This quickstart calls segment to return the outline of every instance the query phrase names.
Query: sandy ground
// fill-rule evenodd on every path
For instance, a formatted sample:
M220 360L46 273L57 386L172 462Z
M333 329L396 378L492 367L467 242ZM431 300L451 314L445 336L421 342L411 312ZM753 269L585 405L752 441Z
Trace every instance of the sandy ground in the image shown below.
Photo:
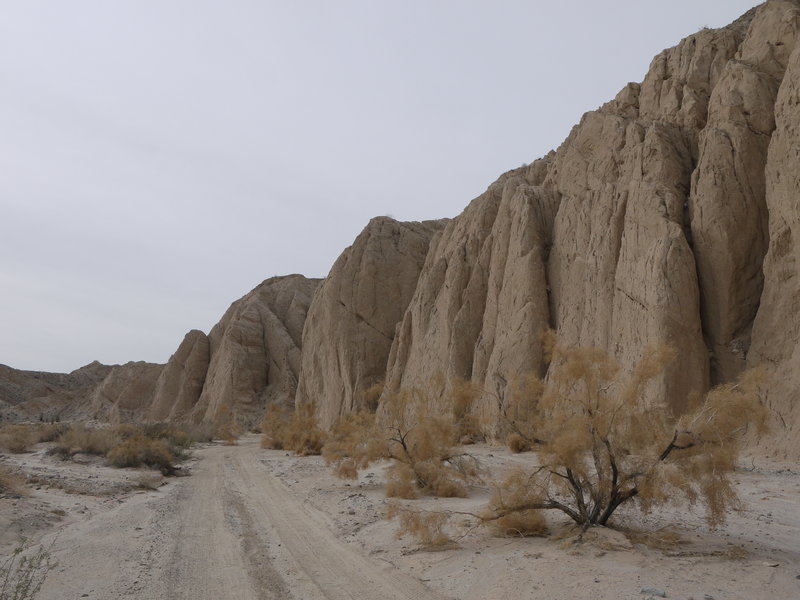
M254 435L233 446L211 445L198 449L188 466L192 476L168 479L158 490L137 490L142 471L109 469L97 461L76 464L45 456L42 451L2 458L7 463L36 478L28 498L0 498L0 548L6 555L20 534L51 546L56 563L38 597L47 600L136 598L149 599L447 599L648 599L644 588L663 590L668 598L703 600L800 599L800 473L794 466L756 463L756 469L736 472L737 487L747 506L730 514L727 525L710 531L698 513L680 509L646 517L631 509L621 516L637 533L604 536L577 546L558 537L564 523L553 517L551 538L499 538L456 519L457 547L437 552L420 551L413 539L394 537L396 524L383 519L386 501L382 491L383 467L364 472L356 483L335 479L319 457L295 457L280 451L261 450ZM408 502L416 508L476 511L486 502L488 490L477 488L466 499L424 499ZM499 448L476 446L472 450L492 472L531 459Z

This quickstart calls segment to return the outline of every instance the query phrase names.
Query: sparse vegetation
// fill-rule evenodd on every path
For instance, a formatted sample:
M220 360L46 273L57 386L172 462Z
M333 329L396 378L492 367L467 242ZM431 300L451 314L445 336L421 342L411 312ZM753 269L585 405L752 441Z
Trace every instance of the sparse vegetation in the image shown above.
M535 501L537 490L529 485L529 475L522 469L513 469L494 490L489 505L489 516L497 518L490 518L490 524L493 530L499 535L524 537L544 534L547 530L546 522L541 510L533 508L525 509L498 514L506 507L513 506L523 507Z
M36 551L30 552L26 541L24 538L7 559L0 566L0 600L29 600L35 597L41 588L47 575L54 565L49 547L40 546Z
M689 400L689 410L677 418L667 406L646 401L645 391L658 377L662 377L675 352L665 347L649 349L627 374L607 352L596 349L564 348L551 338L548 343L552 363L547 380L529 376L516 386L507 403L499 408L508 430L507 442L512 451L535 451L539 465L531 470L515 469L494 485L494 491L486 510L479 514L463 513L505 535L541 535L547 530L542 511L557 510L571 518L583 531L594 525L605 526L621 505L632 502L645 512L666 504L682 502L704 505L706 521L712 526L724 522L727 510L740 506L731 478L740 444L748 430L764 433L767 413L758 393L763 378L758 370L744 373L737 382L720 386ZM445 526L438 520L404 515L400 521L401 531L413 534L424 546Z
M305 403L292 410L282 404L276 403L269 406L261 425L262 435L262 448L285 449L302 456L319 455L328 438L327 433L319 427L316 415L316 406L312 403Z
M450 394L451 400L450 404L456 429L456 439L459 444L466 445L484 441L486 437L480 420L473 411L474 400L481 394L481 388L473 382L457 378L452 384Z
M284 432L288 426L291 419L292 412L285 404L276 402L269 405L266 410L261 426L262 437L261 438L261 447L272 449L284 449Z
M46 424L42 424L38 426L38 442L53 442L69 429L69 425L62 423L48 423Z
M724 522L726 509L737 506L738 499L730 481L740 441L750 426L763 433L766 412L758 396L760 377L755 371L744 374L738 382L717 387L702 398L693 398L687 413L675 419L668 407L645 402L645 388L663 373L674 352L666 348L650 349L626 378L619 364L603 350L566 348L553 343L550 376L546 381L531 379L525 385L526 395L516 395L514 401L525 404L505 411L513 415L512 450L528 447L535 451L541 466L525 475L515 473L501 483L484 518L489 521L500 520L517 513L550 509L561 511L582 526L606 525L618 507L634 500L644 511L684 498L691 504L703 502L710 526Z
M175 455L171 452L169 444L164 439L155 439L142 435L134 435L124 440L109 451L107 457L109 464L121 468L146 466L159 469L165 475L173 475L176 469L174 464L176 460Z
M123 437L118 429L95 429L80 425L75 425L66 430L61 436L56 439L54 446L48 452L68 460L79 453L100 456L106 456L110 450L123 441Z
M145 473L136 477L135 481L137 489L150 490L156 490L164 484L164 480L161 475L150 473Z
M240 429L236 419L236 414L230 404L224 404L217 410L215 421L217 424L216 437L222 440L227 445L236 445L238 439L240 434Z
M188 449L193 443L198 433L167 423L153 423L143 425L123 424L110 428L95 429L80 425L69 427L55 442L48 452L67 460L78 454L86 454L106 457L110 465L118 467L129 467L146 466L160 470L164 475L173 475L177 471L175 463L186 458Z
M285 431L283 444L285 448L302 456L311 455L320 455L327 438L326 433L319 427L316 415L316 407L314 403L305 403L296 407L294 412Z
M20 495L24 493L23 478L15 473L5 465L0 465L0 495Z
M20 424L6 425L0 432L0 447L12 453L21 453L29 451L33 445L38 442L38 437L35 426Z
M455 542L446 530L449 515L443 512L435 511L417 511L407 509L395 502L391 502L387 508L386 519L397 519L399 523L395 536L399 538L403 535L408 534L415 538L424 550L441 550L453 546Z
M393 461L387 472L387 497L415 498L421 493L452 497L466 495L466 485L477 480L480 466L471 455L453 448L463 433L458 420L466 415L468 403L462 398L466 393L464 386L457 387L458 395L449 397L443 402L435 397L428 386L402 389L395 393L385 393L381 411L376 415L365 412L344 416L335 425L331 440L323 449L323 455L339 477L355 478L359 470L378 460L387 459ZM454 397L459 399L458 409L454 409Z

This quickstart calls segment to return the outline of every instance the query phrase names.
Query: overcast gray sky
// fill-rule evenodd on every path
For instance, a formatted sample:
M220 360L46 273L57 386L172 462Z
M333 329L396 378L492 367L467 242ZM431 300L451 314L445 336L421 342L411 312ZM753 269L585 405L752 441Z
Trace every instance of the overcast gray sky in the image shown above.
M297 272L321 278L372 216L387 214L403 220L453 217L501 173L555 149L583 113L612 98L627 81L641 81L653 55L702 27L727 25L754 4L741 0L469 1L69 0L0 0L0 363L26 369L69 371L89 362L166 361L190 328L209 330L230 304L268 276Z

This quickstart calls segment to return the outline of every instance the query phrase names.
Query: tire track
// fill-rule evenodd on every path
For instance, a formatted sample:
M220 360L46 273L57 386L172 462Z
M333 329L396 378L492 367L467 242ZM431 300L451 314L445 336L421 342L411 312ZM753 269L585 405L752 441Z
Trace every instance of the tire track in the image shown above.
M264 469L258 461L258 449L252 444L241 445L235 455L236 468L231 471L236 477L235 485L256 522L266 521L273 527L285 548L327 600L442 600L446 598L430 589L417 579L387 564L378 564L335 536L329 526L325 515L293 495L283 484Z

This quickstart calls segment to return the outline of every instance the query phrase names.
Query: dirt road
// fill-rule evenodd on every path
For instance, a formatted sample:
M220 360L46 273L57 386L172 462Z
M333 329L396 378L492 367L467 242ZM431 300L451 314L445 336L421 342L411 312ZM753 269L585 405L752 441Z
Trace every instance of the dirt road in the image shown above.
M18 534L47 545L58 531L52 552L57 561L39 597L50 600L138 598L145 600L223 599L372 600L455 598L462 600L549 599L642 600L641 589L658 588L676 599L768 600L800 597L800 475L795 466L759 460L734 473L734 483L745 505L728 513L726 524L710 529L704 521L702 508L691 510L680 504L642 515L634 506L621 509L618 525L628 527L628 537L618 531L597 532L599 541L576 545L563 537L570 531L566 520L549 514L550 537L506 538L457 519L447 527L458 543L438 552L421 551L411 536L396 537L397 522L385 520L385 462L373 465L352 482L336 478L320 457L302 457L276 450L260 450L253 435L233 447L216 445L197 449L189 477L172 478L156 491L132 492L135 482L153 472L113 468L91 458L63 462L47 454L43 444L33 452L2 459L31 478L30 496L0 498L0 539L7 549ZM478 486L465 498L422 497L406 503L416 509L479 512L489 499L489 488ZM485 444L469 447L489 472L496 473L535 458Z
M217 446L201 449L191 476L174 480L159 491L136 495L115 508L62 529L52 549L59 565L51 572L39 597L50 600L135 598L150 599L335 599L419 600L441 598L413 576L402 573L388 563L364 556L359 549L337 537L327 516L297 496L263 467L254 438L233 446Z

